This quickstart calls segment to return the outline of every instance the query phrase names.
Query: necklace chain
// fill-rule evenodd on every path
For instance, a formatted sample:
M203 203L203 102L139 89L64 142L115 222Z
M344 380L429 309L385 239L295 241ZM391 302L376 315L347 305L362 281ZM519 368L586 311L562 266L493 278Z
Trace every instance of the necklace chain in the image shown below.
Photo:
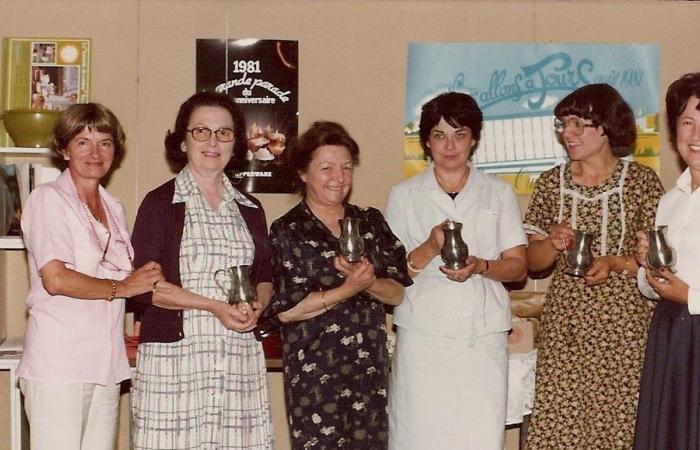
M100 224L102 224L101 220L94 215L86 204L81 198L78 193L78 198L82 208L87 217L91 232L97 243L100 250L105 255L109 245L107 244L103 249L97 231L92 222L91 217ZM118 227L116 220L111 210L107 204L103 202L101 202L107 215L108 222L107 227L111 223L119 237L118 243L120 241L126 244L127 256L133 266L133 256L129 250L128 244ZM108 244L111 236L111 231L107 229L108 236Z

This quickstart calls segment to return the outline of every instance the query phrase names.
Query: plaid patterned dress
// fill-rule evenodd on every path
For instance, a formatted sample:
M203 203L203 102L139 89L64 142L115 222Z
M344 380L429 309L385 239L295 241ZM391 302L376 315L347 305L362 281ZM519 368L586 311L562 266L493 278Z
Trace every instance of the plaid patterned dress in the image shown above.
M272 427L266 380L266 369L262 348L251 333L240 333L228 330L209 311L189 310L184 312L184 339L171 343L144 343L139 346L137 369L132 396L134 425L133 430L133 446L134 450L147 449L191 450L220 449L273 449ZM180 250L180 268L182 284L185 289L217 300L226 301L226 296L214 279L214 271L235 265L252 264L255 245L235 202L250 206L251 202L233 188L228 179L224 176L225 196L217 212L208 207L190 171L186 168L176 177L173 203L186 202L185 224Z

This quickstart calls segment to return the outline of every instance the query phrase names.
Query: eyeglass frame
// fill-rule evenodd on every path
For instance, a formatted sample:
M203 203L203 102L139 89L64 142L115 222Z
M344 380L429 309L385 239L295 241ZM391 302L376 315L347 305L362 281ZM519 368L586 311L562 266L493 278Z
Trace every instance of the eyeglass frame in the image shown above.
M555 117L553 122L553 126L555 133L559 134L563 134L569 124L575 124L574 129L574 135L578 136L582 135L587 127L596 128L599 126L594 122L590 124L583 123L586 119L576 116L572 116L565 119L563 119L560 117Z
M235 141L235 130L231 128L225 127L218 128L217 130L211 130L210 128L202 126L198 126L191 129L186 129L186 132L190 133L195 141L202 142L206 142L210 140L212 135L215 135L217 141L223 143L227 143ZM231 131L231 140L222 140L220 134L218 134L222 131ZM199 130L202 132L206 131L207 137L201 140L195 137L195 131Z
M100 266L113 271L127 273L131 273L134 271L131 269L123 269L118 266L114 263L106 259L107 254L111 240L112 234L108 229L107 234L108 238L100 260L99 262ZM128 249L128 244L127 247L127 254L130 260L132 260L131 256Z

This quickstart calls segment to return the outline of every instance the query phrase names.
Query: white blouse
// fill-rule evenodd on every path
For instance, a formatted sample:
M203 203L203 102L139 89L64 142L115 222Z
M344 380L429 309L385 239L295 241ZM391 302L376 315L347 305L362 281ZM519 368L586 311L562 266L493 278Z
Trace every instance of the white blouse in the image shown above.
M499 259L503 251L526 244L518 201L510 185L494 176L485 174L472 167L466 185L454 200L438 186L432 163L428 170L393 187L390 193L385 210L385 217L395 235L402 241L408 252L422 244L428 237L433 227L446 219L462 222L462 238L469 248L470 255L491 260ZM404 300L395 310L394 323L399 326L438 336L470 338L511 329L510 301L505 289L500 282L475 274L463 283L451 281L438 268L444 264L438 254L414 279L414 284L406 288Z
M692 191L690 174L687 168L677 180L676 186L664 195L660 201L656 217L656 226L668 225L667 235L668 243L674 251L675 261L674 269L677 276L689 285L688 300L689 314L700 314L700 265L698 261L700 254L700 190ZM646 279L646 269L640 268L637 279L639 288L643 295L652 299L660 299L659 295L653 290Z

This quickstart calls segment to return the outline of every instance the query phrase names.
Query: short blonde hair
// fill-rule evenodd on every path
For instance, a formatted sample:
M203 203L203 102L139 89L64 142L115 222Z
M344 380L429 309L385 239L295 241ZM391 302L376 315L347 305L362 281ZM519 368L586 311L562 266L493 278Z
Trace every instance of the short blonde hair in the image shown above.
M118 162L122 157L126 149L125 147L126 135L119 121L112 111L98 103L73 104L61 114L54 127L48 145L55 155L59 164L65 167L66 163L63 157L63 153L72 139L86 128L97 132L110 134L113 139L115 152L113 161Z

